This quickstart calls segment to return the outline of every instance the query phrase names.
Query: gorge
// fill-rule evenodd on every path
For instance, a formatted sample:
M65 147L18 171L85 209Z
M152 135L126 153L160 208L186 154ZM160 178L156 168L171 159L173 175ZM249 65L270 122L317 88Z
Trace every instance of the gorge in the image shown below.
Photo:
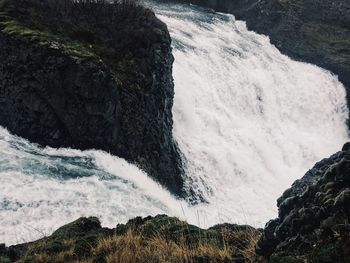
M82 216L97 216L104 227L113 227L134 217L162 214L179 217L194 225L205 228L222 223L235 223L263 227L266 222L277 215L276 200L293 182L307 172L316 162L338 151L348 139L346 89L334 74L314 65L294 61L280 52L267 37L248 30L245 22L237 20L233 15L218 13L206 8L180 3L148 1L143 3L156 13L157 19L148 12L144 21L128 29L159 43L152 37L158 35L163 46L160 50L154 43L141 43L148 47L138 53L136 48L129 51L136 56L125 69L116 68L116 76L121 75L121 85L108 75L113 65L79 62L77 67L56 54L58 47L54 45L47 50L28 48L27 41L20 45L1 33L2 53L1 98L15 97L16 105L1 99L3 122L0 131L0 243L11 245L32 241L50 235L55 229ZM42 94L49 94L39 103L28 94L28 85L19 86L22 92L9 95L13 90L4 88L17 87L18 81L10 87L8 80L14 80L13 65L22 65L19 76L38 67L38 73L20 80L39 87L35 82L56 84ZM73 138L78 141L44 142L48 138L71 138L65 134L58 137L52 131L52 120L46 106L47 101L55 110L62 107L63 113L58 119L67 118L69 134L78 131ZM66 81L58 84L54 81L57 75L43 74L41 70L57 66L57 61L45 65L46 52L62 60L62 71L73 72ZM71 93L63 103L60 94L55 94L58 86L69 89L69 82L82 89L75 100ZM15 121L13 117L27 112L30 108L35 123L38 113L44 113L43 126L33 126L27 114ZM75 104L83 98L89 106L74 118ZM108 107L111 97L118 97L122 101L113 105L123 118L113 118L115 112ZM108 83L104 96L94 91L100 90L101 83ZM125 136L116 151L105 146L118 144L120 136ZM147 136L140 127L157 127ZM36 59L30 69L24 67L31 56ZM167 29L170 33L174 65L171 73L172 56L170 52L170 40ZM55 147L65 146L59 149L39 146L33 142ZM109 137L108 127L115 131L115 137ZM344 191L338 187L331 199ZM100 229L93 218L92 230ZM89 139L90 134L102 139L98 141ZM121 127L113 126L115 122L124 122ZM144 92L149 86L155 90ZM133 77L140 81L132 84ZM12 106L21 105L15 111ZM19 63L16 54L21 54ZM62 105L73 105L71 109ZM85 121L81 116L88 114ZM92 123L91 130L85 130ZM348 149L344 147L345 157Z

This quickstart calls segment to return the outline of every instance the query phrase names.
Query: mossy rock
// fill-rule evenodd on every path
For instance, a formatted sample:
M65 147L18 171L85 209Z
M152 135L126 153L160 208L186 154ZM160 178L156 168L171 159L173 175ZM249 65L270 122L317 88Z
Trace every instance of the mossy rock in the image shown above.
M100 263L107 262L108 258L114 262L135 262L139 263L150 262L168 263L187 262L196 263L217 262L236 263L247 262L262 262L254 252L254 246L260 235L260 231L250 232L247 227L240 228L235 225L218 226L208 230L202 229L175 218L164 215L144 218L138 217L131 220L125 225L119 225L114 229L102 228L97 218L81 218L60 228L48 237L26 244L23 250L19 250L14 261L19 262L57 263L68 262L92 262ZM236 247L229 244L234 244L233 239L241 239L243 235L235 235L237 231L247 231L245 236L253 239L244 247ZM224 227L232 235L225 235ZM135 261L129 261L133 256ZM5 249L16 249L13 247Z
M72 262L86 258L90 256L91 258L91 249L96 246L99 239L112 235L114 231L110 229L102 228L98 219L94 217L87 218L81 218L58 229L50 236L28 244L28 247L24 253L19 256L19 262L45 262L45 258L50 258L50 262Z
M85 59L98 60L98 56L90 49L82 43L70 39L58 34L53 31L48 29L44 29L44 30L37 25L29 25L22 21L16 16L14 11L17 7L10 1L6 0L2 0L0 4L0 28L2 33L10 35L10 36L25 39L35 44L40 45L46 47L53 47L61 50L66 54L75 58ZM35 14L31 13L28 17ZM18 4L22 3L20 0ZM23 1L24 6L25 1Z
M350 261L350 240L339 240L331 243L327 243L317 246L310 256L310 263L349 263Z
M5 256L0 256L0 263L11 263L12 262L9 257Z

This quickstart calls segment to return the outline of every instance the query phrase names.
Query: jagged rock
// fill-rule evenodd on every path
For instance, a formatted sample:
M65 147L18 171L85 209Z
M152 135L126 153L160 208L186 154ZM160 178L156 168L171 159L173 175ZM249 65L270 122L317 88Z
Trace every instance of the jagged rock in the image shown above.
M0 0L0 124L13 133L45 146L62 147L69 147L81 149L102 149L136 164L178 196L185 196L183 188L183 171L180 153L176 143L172 137L172 110L174 91L172 72L173 57L171 53L171 40L166 25L156 18L152 11L141 6L125 4L112 4L102 1L76 1L64 0L60 1L20 0Z
M305 262L301 260L307 260L307 262L350 262L350 153L349 144L346 144L341 151L319 162L300 179L295 182L290 189L286 190L282 196L277 201L279 212L278 218L269 222L266 226L261 239L258 244L257 252L262 255L271 258L271 262L285 262L287 258L295 260L294 262Z

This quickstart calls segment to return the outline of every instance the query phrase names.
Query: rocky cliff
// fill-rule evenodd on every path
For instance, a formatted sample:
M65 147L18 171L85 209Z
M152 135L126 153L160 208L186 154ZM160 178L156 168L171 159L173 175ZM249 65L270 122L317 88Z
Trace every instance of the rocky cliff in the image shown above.
M350 149L350 143L346 143L341 151L319 162L300 179L295 182L290 189L286 190L282 196L277 200L279 211L278 218L267 223L260 241L259 242L257 252L262 255L269 257L271 262L324 262L345 263L350 262Z
M0 124L13 133L45 146L102 149L138 165L174 193L184 197L181 156L177 146L172 137L172 110L174 91L172 72L173 57L171 53L171 40L166 25L156 18L152 11L128 1L109 3L102 1L0 0Z
M262 34L268 35L272 43L283 53L295 59L317 65L331 71L339 76L339 80L347 87L348 106L350 107L350 25L350 2L347 0L178 0L182 2L188 2L209 7L218 11L230 13L234 14L237 19L246 21L248 28Z

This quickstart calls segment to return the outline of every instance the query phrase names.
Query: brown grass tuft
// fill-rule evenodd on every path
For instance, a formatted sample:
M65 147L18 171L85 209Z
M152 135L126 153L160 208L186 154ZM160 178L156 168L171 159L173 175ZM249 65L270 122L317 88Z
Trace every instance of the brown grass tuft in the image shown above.
M261 233L256 230L252 228L247 228L249 229L233 231L223 229L222 234L224 240L233 240L234 242L230 246L234 249L235 253L240 255L244 258L244 262L248 263L252 263L263 262L263 259L257 256L255 251L257 243L261 237Z
M176 242L167 239L160 235L156 235L147 239L145 239L139 234L129 229L126 234L119 236L114 236L102 239L98 243L97 247L93 251L95 257L103 257L107 263L133 263L150 262L154 263L177 262L196 262L200 261L209 262L227 262L231 260L231 250L226 246L220 248L207 241L201 241L196 244L186 244L184 238L181 242Z
M103 233L91 232L83 236L68 238L64 236L57 236L53 239L45 238L30 245L28 250L23 258L23 262L52 263L166 263L224 263L234 262L257 263L265 263L264 259L256 255L255 250L256 245L261 235L260 231L248 226L237 226L226 224L215 226L206 230L200 229L177 220L173 219L168 222L161 217L152 220L147 220L140 225L131 225L127 228L116 227L115 232L109 231Z

